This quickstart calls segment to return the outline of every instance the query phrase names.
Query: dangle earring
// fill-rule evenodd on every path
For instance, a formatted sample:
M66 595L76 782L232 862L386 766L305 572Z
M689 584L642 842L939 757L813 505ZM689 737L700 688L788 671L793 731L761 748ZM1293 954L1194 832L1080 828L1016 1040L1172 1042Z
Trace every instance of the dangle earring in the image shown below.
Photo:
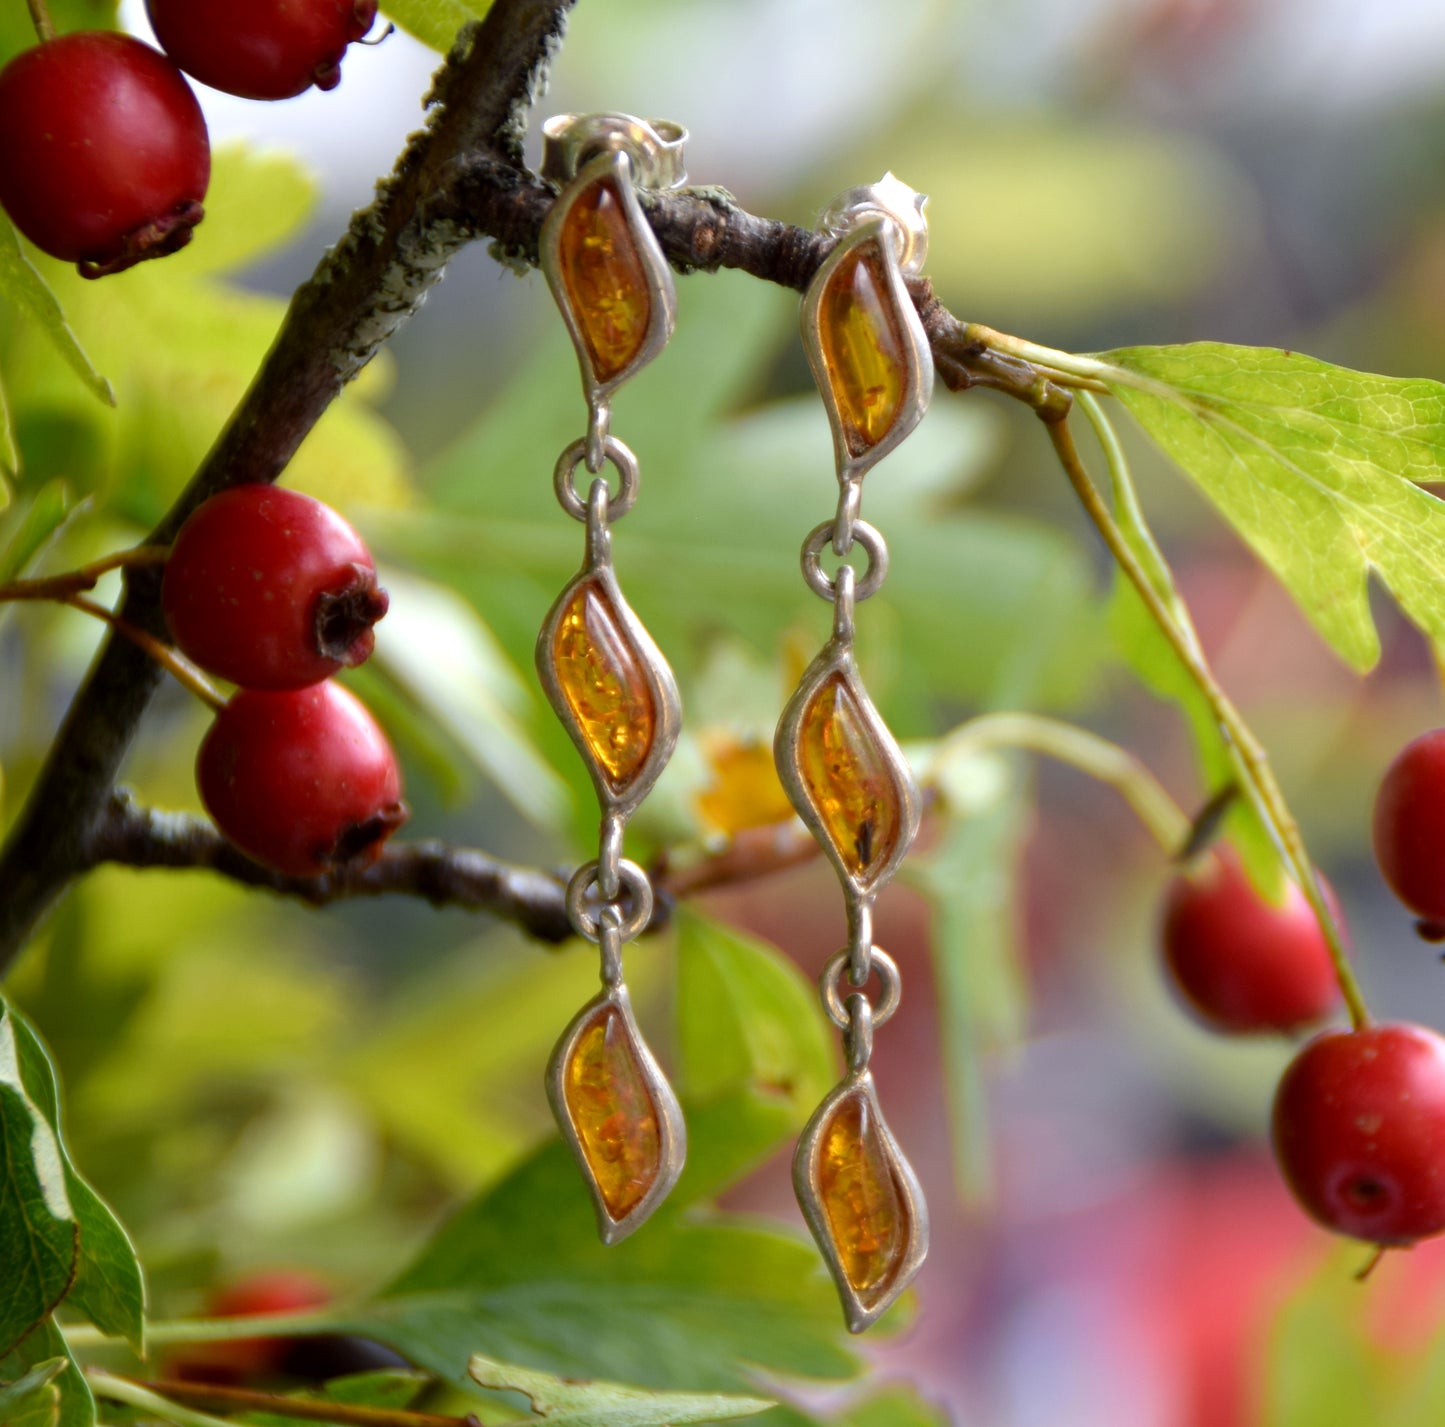
M874 1030L889 1019L899 1003L900 981L897 963L873 943L872 908L877 895L891 879L917 833L919 794L904 757L863 688L854 656L854 606L877 592L887 573L888 553L880 532L859 517L863 475L911 432L925 412L934 379L930 349L902 276L920 270L927 249L922 197L888 174L879 184L846 191L826 210L821 227L840 239L808 288L802 307L803 342L831 421L840 491L836 516L813 529L802 546L802 572L813 591L833 605L833 635L807 670L781 718L774 742L782 786L839 874L847 909L848 944L828 961L819 980L824 1006L843 1036L848 1072L809 1120L794 1156L794 1183L800 1206L836 1282L850 1331L861 1332L889 1307L916 1274L927 1252L928 1218L919 1185L883 1118L870 1069ZM862 575L844 563L832 577L821 569L821 553L828 544L840 558L858 544L868 558ZM874 1004L863 991L871 973L878 976L881 996Z
M611 526L632 508L640 485L636 456L610 433L610 400L617 388L661 351L674 329L675 295L672 274L642 214L633 183L659 189L683 183L683 128L602 113L554 118L545 125L544 176L566 184L541 229L541 266L576 345L589 415L587 434L567 447L556 464L553 485L562 508L586 526L585 560L546 617L535 652L539 675L550 702L580 751L595 786L601 810L598 857L580 867L568 885L566 903L572 929L600 948L602 990L571 1022L551 1055L546 1084L554 1116L587 1178L604 1243L615 1243L637 1229L668 1193L682 1170L686 1146L681 1107L637 1028L623 976L622 949L649 924L653 890L644 869L621 856L626 823L665 766L676 744L681 711L675 681L665 660L621 594L611 557ZM584 500L573 481L580 465L592 477ZM617 490L609 489L604 466L617 472Z

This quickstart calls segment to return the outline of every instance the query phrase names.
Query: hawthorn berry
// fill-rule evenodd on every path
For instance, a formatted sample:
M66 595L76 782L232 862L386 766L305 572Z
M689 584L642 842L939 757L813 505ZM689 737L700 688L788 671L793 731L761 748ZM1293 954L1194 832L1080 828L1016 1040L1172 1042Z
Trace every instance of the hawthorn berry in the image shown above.
M288 1370L288 1359L297 1340L277 1337L258 1337L195 1344L179 1350L166 1361L166 1374L185 1381L234 1385L278 1375ZM255 1272L220 1288L206 1300L205 1317L220 1318L280 1315L325 1305L333 1297L328 1286L310 1272L294 1269L269 1269Z
M297 492L266 485L246 485L223 491L202 504L183 525L167 559L162 588L162 608L174 641L184 653L207 671L250 689L291 689L317 683L343 667L356 666L369 656L375 643L372 626L389 607L386 592L377 586L374 562L360 534L324 503Z
M1399 753L1382 780L1373 812L1373 841L1376 858L1384 879L1402 902L1422 918L1421 933L1437 940L1445 931L1445 829L1445 729L1436 729L1413 740Z
M1197 872L1176 876L1166 892L1161 936L1165 964L1172 982L1188 1005L1209 1028L1231 1033L1289 1031L1320 1021L1340 1004L1341 995L1326 940L1306 897L1295 883L1287 881L1283 903L1275 907L1255 890L1236 852L1227 846L1214 853ZM1333 906L1333 893L1326 885L1324 893Z
M377 0L252 0L240 7L231 0L147 0L147 10L158 41L178 66L206 85L246 98L272 101L296 96L314 84L325 91L340 83L340 62L348 45L366 35L376 17Z
M1287 1184L1308 1214L1330 1230L1381 1245L1407 1245L1445 1230L1445 1039L1423 1026L1395 1023L1354 1030L1326 1031L1309 1042L1288 1066L1276 1093L1271 1124L1275 1154Z
M317 876L349 866L365 866L379 856L383 843L406 819L396 758L382 730L356 697L329 680L298 690L276 691L240 690L221 708L202 742L197 759L197 782L203 803L223 834L251 858L284 874L299 877Z
M183 75L165 55L125 34L96 31L60 35L14 57L0 74L0 204L24 235L50 256L76 262L83 277L101 277L184 247L201 217L210 174L209 140L201 109Z

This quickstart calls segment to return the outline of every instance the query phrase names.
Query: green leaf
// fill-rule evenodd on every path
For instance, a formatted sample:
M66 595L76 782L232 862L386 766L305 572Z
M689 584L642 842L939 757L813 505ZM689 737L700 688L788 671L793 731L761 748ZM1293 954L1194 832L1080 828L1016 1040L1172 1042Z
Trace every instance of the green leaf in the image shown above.
M403 29L425 44L444 54L450 49L460 28L468 22L482 18L490 7L486 0L476 0L472 3L465 3L461 0L396 0L385 7L385 15Z
M1024 1034L1027 999L1019 934L1019 864L1031 814L1031 788L1018 758L978 752L946 758L934 769L932 779L942 794L943 832L932 850L912 862L905 875L924 893L932 910L932 945L942 1027L945 1080L956 1183L966 1202L981 1203L992 1197L993 1173L982 1064L986 1053L1018 1044Z
M8 1032L16 1051L22 1084L52 1133L64 1168L65 1189L79 1230L79 1252L74 1280L67 1301L106 1334L125 1338L139 1353L143 1353L145 1287L141 1267L131 1242L115 1215L71 1163L62 1132L58 1078L43 1044L23 1017L0 1001L0 1037Z
M1445 649L1445 504L1415 483L1445 480L1445 386L1431 380L1395 378L1356 372L1289 351L1197 343L1171 347L1138 347L1105 353L1107 384L1158 444L1185 469L1281 580L1330 645L1357 670L1368 670L1378 659L1379 641L1368 607L1368 576L1372 568L1438 649Z
M774 1405L771 1400L733 1395L646 1391L611 1382L567 1380L476 1354L469 1360L468 1373L480 1385L491 1390L516 1392L528 1397L533 1414L551 1424L565 1424L569 1427L654 1427L726 1420L754 1415Z
M0 546L0 583L6 583L19 577L51 537L64 523L76 507L66 483L57 480L49 482L38 491L21 514L11 512L4 541Z
M0 1009L0 1149L0 1244L5 1245L6 1279L0 1298L0 1354L9 1353L42 1322L68 1292L75 1277L80 1233L67 1191L65 1169L56 1135L29 1095L22 1073L23 1061L13 1013Z
M0 297L26 312L39 326L88 390L106 405L115 406L115 395L108 381L95 369L69 325L59 302L50 286L27 258L21 248L17 234L7 218L0 214Z
M792 961L770 945L683 908L677 912L679 974L677 1000L682 1089L691 1101L706 1101L747 1089L789 1104L800 1127L838 1077L835 1052L815 989Z
M728 1218L685 1218L674 1203L637 1236L606 1250L596 1241L594 1221L570 1154L555 1143L456 1216L380 1299L345 1319L343 1327L388 1341L418 1364L452 1380L480 1344L505 1357L572 1376L611 1373L656 1388L746 1389L752 1381L742 1363L821 1379L847 1376L854 1370L834 1295L810 1246L773 1228ZM690 1138L706 1152L710 1123L689 1114Z
M15 1381L7 1384L0 1383L0 1421L11 1427L58 1427L60 1412L60 1392L53 1381L70 1367L69 1359L62 1355L43 1360Z
M14 1352L0 1359L0 1381L18 1382L33 1369L61 1359L69 1366L50 1380L50 1387L57 1400L56 1416L43 1415L34 1423L22 1419L12 1424L8 1418L0 1417L7 1427L95 1427L96 1417L95 1401L85 1374L75 1360L63 1335L52 1318L45 1318Z

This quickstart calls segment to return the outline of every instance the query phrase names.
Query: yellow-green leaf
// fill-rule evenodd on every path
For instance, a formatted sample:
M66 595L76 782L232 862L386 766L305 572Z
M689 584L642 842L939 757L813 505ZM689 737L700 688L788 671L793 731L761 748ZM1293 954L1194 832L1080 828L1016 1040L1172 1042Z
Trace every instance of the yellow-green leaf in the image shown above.
M110 384L95 368L68 323L59 301L49 285L22 251L16 231L6 217L0 214L0 298L27 314L42 330L86 388L107 405L115 406L115 396Z
M401 28L435 50L445 53L450 49L458 32L465 23L482 18L490 7L488 0L419 0L397 0L385 6L385 15Z
M1445 384L1355 372L1290 351L1196 343L1170 347L1137 347L1104 354L1106 383L1158 444L1185 469L1286 586L1325 639L1350 664L1363 672L1376 662L1380 645L1368 606L1368 576L1372 569L1438 649L1445 649L1445 504L1416 484L1445 480Z

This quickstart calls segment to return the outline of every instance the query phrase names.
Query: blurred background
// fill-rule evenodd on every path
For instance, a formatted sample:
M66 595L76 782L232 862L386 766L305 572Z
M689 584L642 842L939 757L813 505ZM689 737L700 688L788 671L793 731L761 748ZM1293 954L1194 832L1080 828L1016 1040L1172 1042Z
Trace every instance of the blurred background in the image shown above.
M892 172L931 196L929 276L957 315L1069 351L1204 338L1291 348L1365 371L1445 378L1445 9L1434 0L727 0L582 0L539 114L613 108L685 123L692 182L726 187L750 211L808 226L835 191ZM1392 1253L1364 1287L1350 1281L1368 1251L1331 1245L1287 1199L1264 1144L1270 1097L1290 1044L1209 1036L1172 1001L1159 974L1156 909L1170 869L1115 794L1068 769L992 757L958 770L952 817L931 819L912 869L881 903L878 940L904 964L905 1008L877 1041L877 1081L896 1135L923 1177L935 1228L911 1323L863 1346L881 1372L972 1427L1235 1427L1439 1421L1441 1389L1424 1369L1445 1304L1445 1252ZM207 879L105 870L73 891L12 983L62 1064L77 1157L141 1239L159 1317L203 1311L208 1289L266 1265L306 1266L340 1293L365 1291L400 1267L448 1206L502 1178L553 1132L540 1081L549 1045L594 983L590 951L541 949L485 919L395 901L309 912ZM405 756L413 835L453 837L527 864L562 865L586 855L596 818L581 767L533 687L530 644L582 541L551 500L551 462L585 422L573 354L543 280L499 267L478 244L304 450L292 477L363 526L393 595L374 664L354 677ZM696 856L716 838L779 812L764 757L778 709L828 623L796 572L799 540L834 507L829 434L796 339L796 296L729 273L681 279L675 343L617 402L614 429L641 457L644 496L615 538L622 585L682 681L689 733L637 827L633 855ZM126 275L150 316L45 269L123 403L114 419L82 407L32 333L0 328L0 353L23 451L22 499L63 477L92 502L49 558L57 568L144 530L196 465L273 332L281 307L416 127L435 53L401 33L348 54L339 90L266 107L202 92L221 160L208 222L169 273ZM858 621L863 674L886 719L926 766L939 736L980 710L1027 707L1075 720L1138 752L1189 810L1206 799L1178 713L1143 693L1111 651L1102 613L1111 575L1031 414L999 398L941 390L920 431L868 481L865 513L889 538L894 571ZM1218 674L1264 742L1314 855L1338 890L1374 1011L1445 1028L1445 970L1375 872L1366 831L1377 780L1405 740L1441 722L1438 677L1423 639L1378 599L1384 658L1366 680L1346 669L1186 480L1126 431L1143 497ZM0 764L11 818L95 640L73 614L0 611ZM810 979L843 938L842 903L828 869L813 865L705 899L697 910L773 943ZM189 760L205 716L168 688L128 770L147 801L195 808ZM667 1046L670 951L658 944L631 953L646 1026ZM799 1227L784 1149L726 1196ZM206 284L206 307L157 311L173 274Z

